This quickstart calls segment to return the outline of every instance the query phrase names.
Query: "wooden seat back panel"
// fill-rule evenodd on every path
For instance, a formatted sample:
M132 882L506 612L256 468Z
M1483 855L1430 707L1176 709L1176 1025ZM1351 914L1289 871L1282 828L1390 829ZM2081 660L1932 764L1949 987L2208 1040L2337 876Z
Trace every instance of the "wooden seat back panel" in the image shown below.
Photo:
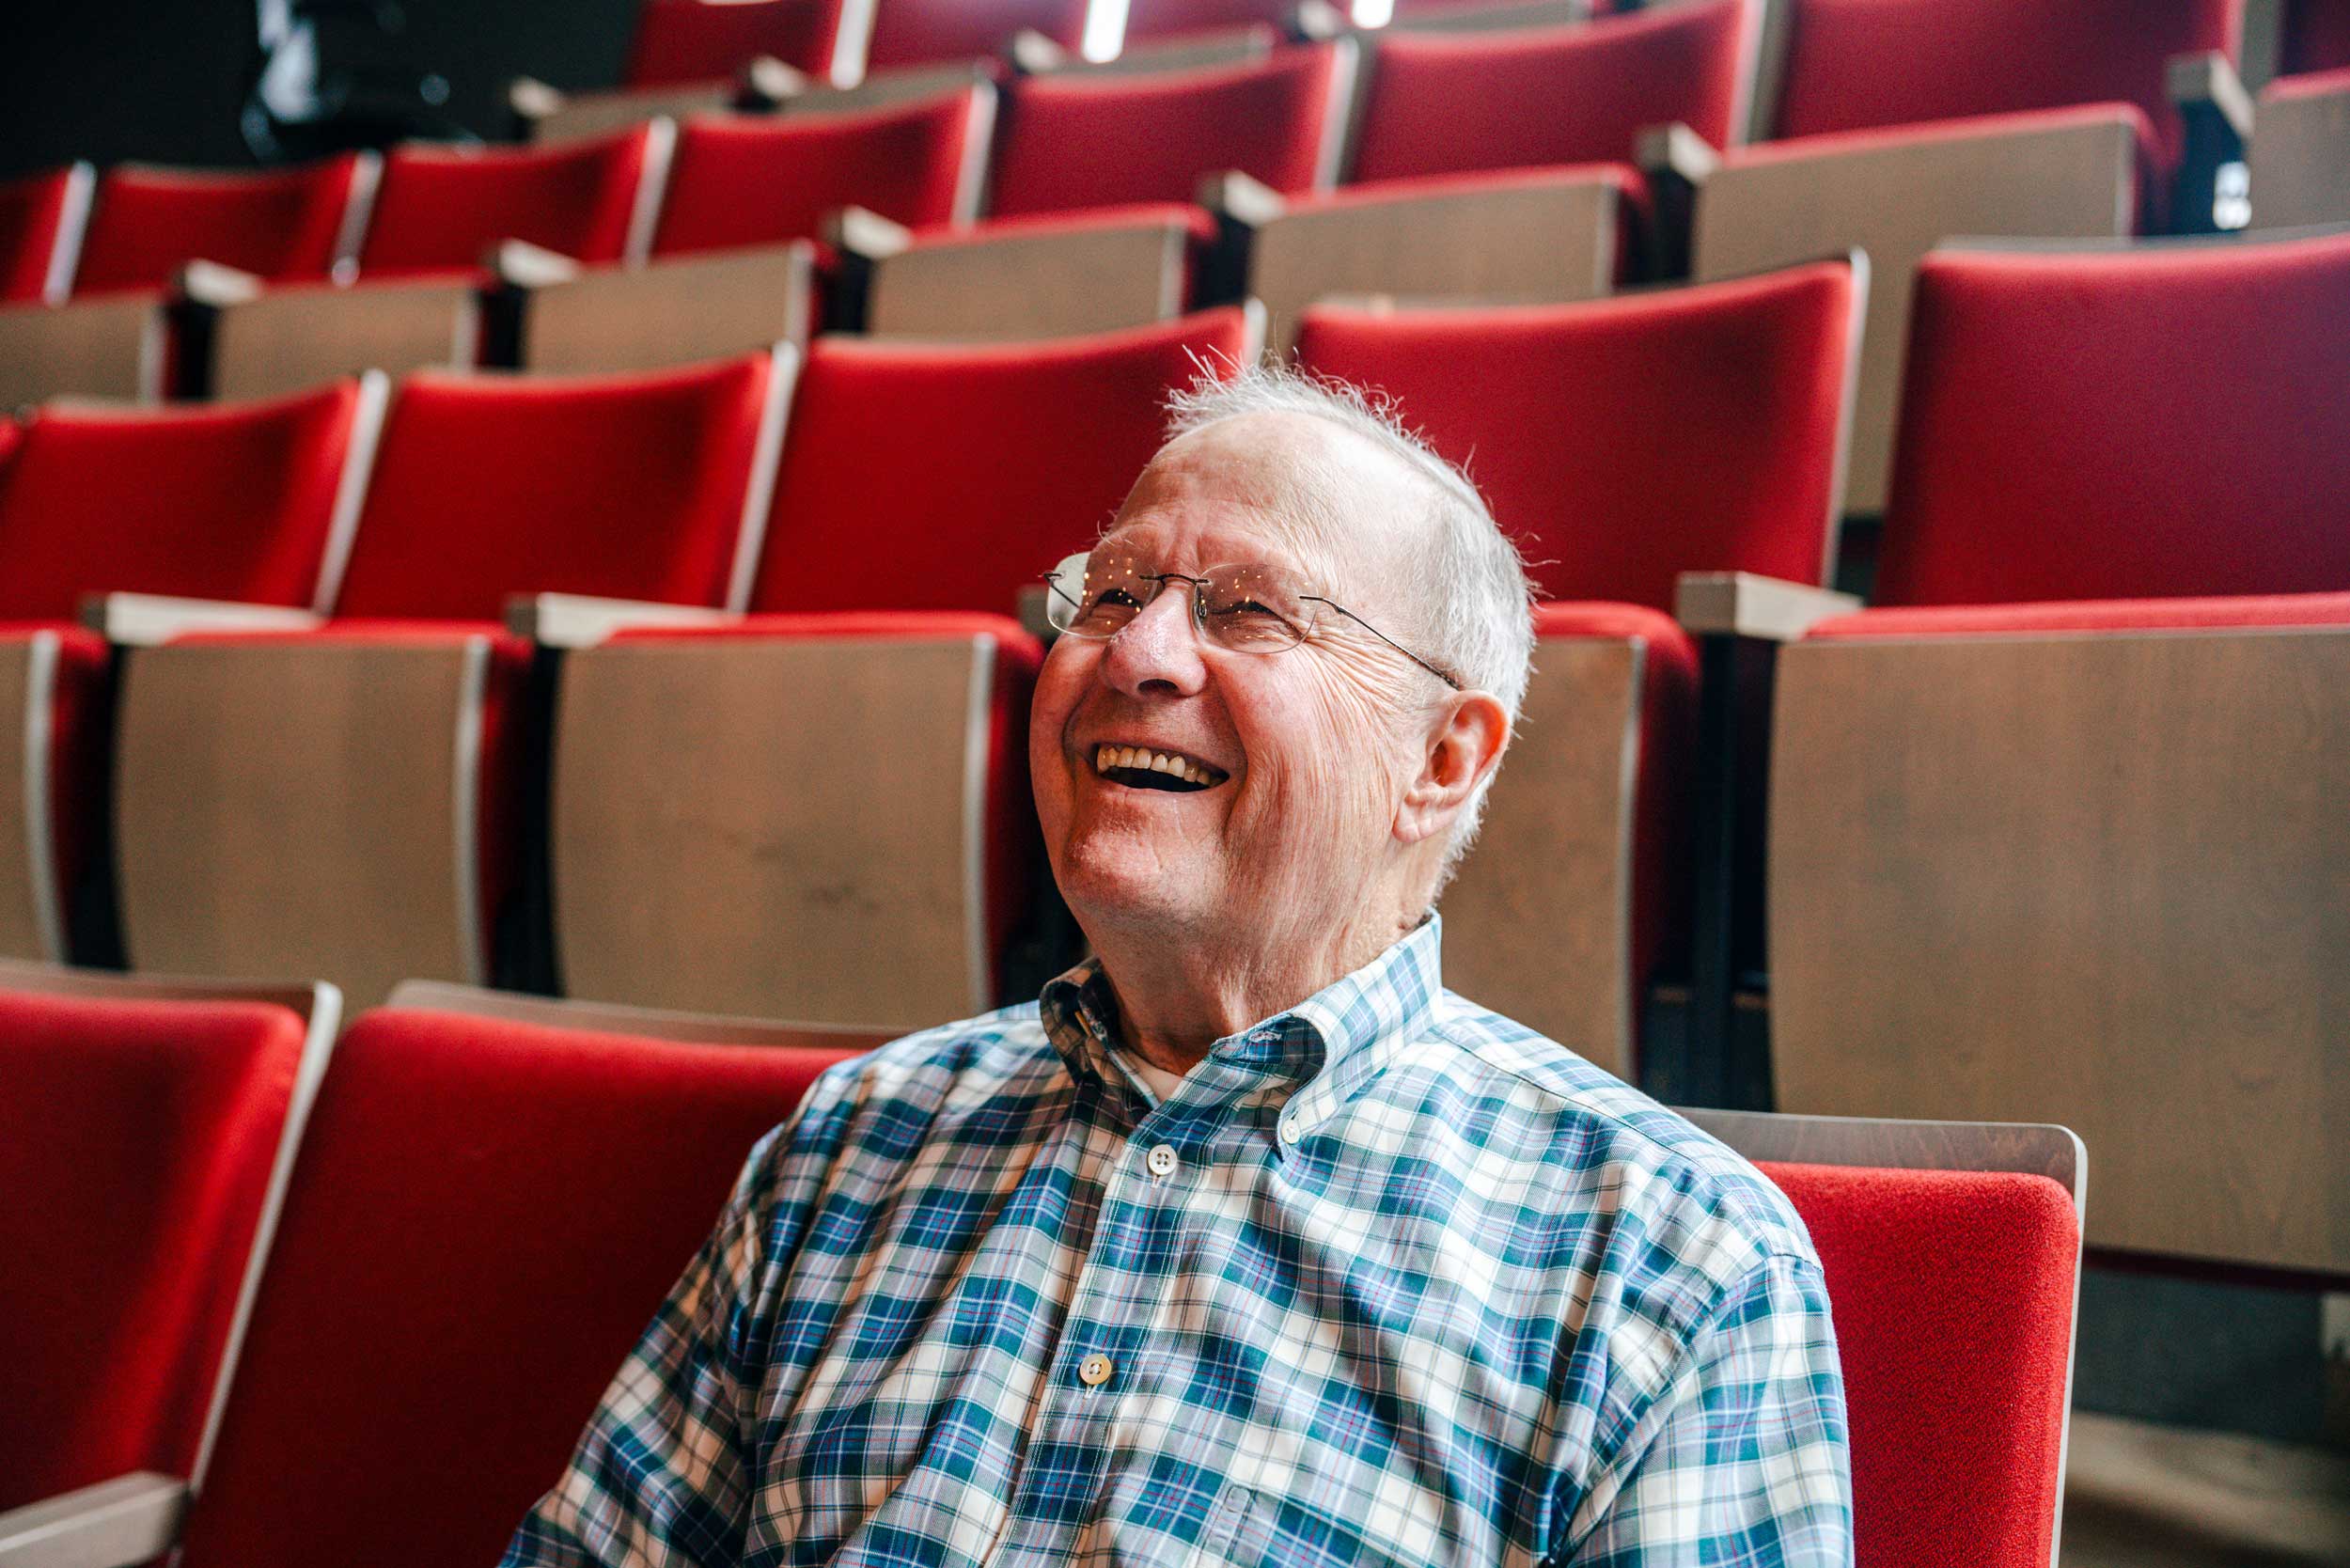
M463 282L371 282L352 288L304 288L274 290L218 311L212 325L212 394L224 400L274 397L374 368L395 376L418 368L470 367L478 360L478 310L474 289Z
M779 341L807 342L813 318L813 251L806 243L663 259L639 267L589 269L572 279L532 291L524 340L525 368L541 373L590 373L665 368L767 349Z
M2092 1245L2287 1269L2350 1271L2350 1058L2341 1048L2350 993L2350 632L2295 633L1942 639L1797 645L1780 662L1773 764L1770 922L1777 1102L1788 1111L2061 1122L2080 1132L2103 1171Z
M2324 93L2267 97L2261 102L2248 157L2253 224L2260 228L2350 222L2350 81L2338 89Z
M1183 312L1189 235L1182 224L1171 221L1029 235L1014 234L919 245L879 262L874 269L867 328L872 335L952 339L1019 339L1083 335L1172 320Z
M160 296L139 293L51 306L29 304L0 306L0 411L64 395L152 402L162 396L165 336L164 309Z

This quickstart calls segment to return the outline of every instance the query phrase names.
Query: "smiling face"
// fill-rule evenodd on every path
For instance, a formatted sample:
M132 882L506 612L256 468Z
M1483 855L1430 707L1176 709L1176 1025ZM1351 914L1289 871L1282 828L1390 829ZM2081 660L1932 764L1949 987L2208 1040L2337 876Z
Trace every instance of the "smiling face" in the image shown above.
M1063 635L1048 657L1036 692L1030 735L1032 775L1049 854L1063 896L1099 947L1110 932L1261 954L1318 949L1368 916L1384 947L1442 851L1406 801L1427 766L1431 726L1449 689L1349 619L1324 606L1304 643L1281 652L1241 652L1205 643L1194 629L1190 588L1174 581L1111 638ZM1268 566L1335 600L1408 645L1414 619L1396 591L1409 530L1424 525L1407 508L1417 478L1364 439L1312 416L1274 414L1227 419L1171 442L1144 472L1098 553L1129 555L1144 572L1195 575L1218 565Z

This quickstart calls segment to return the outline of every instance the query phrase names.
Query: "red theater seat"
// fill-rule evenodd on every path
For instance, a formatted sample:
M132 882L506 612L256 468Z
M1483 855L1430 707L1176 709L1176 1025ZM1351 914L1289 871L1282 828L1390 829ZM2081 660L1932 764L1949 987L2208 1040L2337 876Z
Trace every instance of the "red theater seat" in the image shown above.
M564 1006L435 990L358 1020L340 1042L311 1116L205 1483L181 1536L187 1568L493 1562L524 1512L556 1480L606 1383L713 1222L750 1148L792 1110L819 1072L880 1039L662 1017L570 1016Z
M1519 540L1544 598L1622 600L1668 611L1678 573L1694 570L1751 571L1819 584L1829 571L1841 478L1841 440L1864 287L1847 262L1822 262L1760 277L1574 305L1384 312L1325 306L1307 311L1298 341L1300 365L1392 396L1402 417L1450 460L1466 464L1504 529Z
M2167 169L2179 157L2181 130L2165 90L2165 64L2175 55L2217 51L2233 57L2240 44L2242 0L1794 0L1773 135L1783 138L2090 103L2133 104L2151 124L2157 161Z
M1791 1200L1815 1244L1830 1299L1847 1400L1856 1560L1891 1565L1968 1564L1968 1568L2047 1568L2056 1546L2081 1241L2082 1143L2062 1127L1866 1121L1696 1110L1684 1113L1751 1159Z
M240 1297L257 1246L264 1247L282 1184L272 1179L282 1148L297 1136L338 1011L331 989L161 986L42 966L0 964L0 1247L26 1274L0 1300L0 1511L145 1469L180 1478L196 1473L216 1385L229 1362Z
M2350 0L2291 0L2285 9L2285 24L2280 57L2280 74L2297 74L2350 68Z
M1386 34L1376 42L1349 179L1357 182L1518 166L1632 161L1637 133L1650 126L1681 120L1717 149L1742 141L1751 90L1758 8L1747 0L1705 0L1590 24L1509 30Z
M1132 0L1126 14L1124 39L1130 45L1261 24L1287 26L1297 8L1297 0Z
M755 57L770 56L820 80L830 72L843 8L842 0L643 0L626 72L627 85L637 87L673 86L733 77Z
M122 715L118 812L126 938L141 967L304 969L330 974L358 999L376 1000L407 975L478 978L489 972L515 879L528 647L498 623L508 594L555 591L715 607L737 602L766 493L756 478L773 459L785 386L766 354L670 371L586 378L410 377L395 394L348 563L329 586L337 619L321 632L186 636L133 653ZM308 876L288 891L269 842L300 843Z
M1022 30L1030 30L1073 52L1081 46L1088 0L876 0L864 63L870 71L998 55Z
M86 219L94 172L85 164L0 183L0 303L64 299Z
M1009 614L1059 557L1085 544L1110 516L1160 443L1165 398L1204 370L1230 370L1256 353L1246 313L1228 307L1139 329L1041 343L955 346L822 339L812 348L796 389L765 545L749 597L754 611L948 609Z
M182 263L199 258L271 279L324 277L336 259L336 245L352 201L357 157L347 155L289 169L261 172L194 171L128 165L107 170L99 181L94 209L72 283L75 295L132 289L161 289Z
M1280 193L1326 188L1334 181L1355 55L1351 42L1281 49L1261 61L1158 73L1073 72L1023 79L1013 86L997 145L989 197L991 213L1004 215L1137 203L1191 201L1204 177L1234 169Z
M2340 498L2350 494L2350 232L2308 238L2064 249L1945 249L1920 268L1898 454L1876 598L1887 604L1940 604L2058 599L2278 593L2350 588L2350 528L2344 528Z
M824 215L852 203L908 227L967 221L976 213L981 165L995 109L995 88L980 85L916 102L854 112L697 118L683 122L651 247L663 255L817 237Z
M520 240L583 261L619 260L628 244L660 121L604 138L553 147L493 148L401 144L386 155L358 259L362 274L382 276L477 268L489 247L503 240Z

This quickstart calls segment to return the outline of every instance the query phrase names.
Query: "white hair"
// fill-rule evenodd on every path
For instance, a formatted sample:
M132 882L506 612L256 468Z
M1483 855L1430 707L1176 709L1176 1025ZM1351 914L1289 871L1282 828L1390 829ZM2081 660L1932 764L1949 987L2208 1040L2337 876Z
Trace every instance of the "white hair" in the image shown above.
M1425 527L1408 555L1404 578L1419 587L1409 647L1471 688L1489 693L1506 709L1514 729L1530 674L1533 648L1532 587L1517 546L1502 532L1472 481L1401 421L1392 400L1342 381L1282 367L1252 366L1224 379L1210 371L1168 399L1170 440L1232 417L1271 414L1303 415L1333 423L1386 451L1423 482ZM1449 879L1476 837L1491 773L1458 818L1447 846L1439 886ZM1334 540L1342 522L1334 504L1324 515L1303 520Z

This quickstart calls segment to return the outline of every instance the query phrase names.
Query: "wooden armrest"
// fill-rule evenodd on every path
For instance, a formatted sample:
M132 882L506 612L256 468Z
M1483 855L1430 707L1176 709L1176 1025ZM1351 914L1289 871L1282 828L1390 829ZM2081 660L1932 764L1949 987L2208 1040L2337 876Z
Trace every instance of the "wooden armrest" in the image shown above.
M187 261L174 275L174 291L180 300L219 310L246 303L259 297L265 284L259 276L230 266L199 259Z
M912 247L912 230L865 208L850 205L825 216L822 226L824 240L836 249L870 262L898 255Z
M807 92L820 85L804 72L771 55L759 55L744 64L737 86L745 102L762 102L772 107Z
M323 618L310 611L290 607L124 592L86 595L82 602L82 623L120 647L149 647L161 645L187 634L208 632L306 631L321 625Z
M549 287L575 279L582 272L582 264L568 256L525 242L509 239L496 243L485 254L484 264L507 287L526 290Z
M164 1556L174 1544L187 1495L185 1482L152 1472L135 1472L0 1513L0 1564L7 1568L125 1568Z
M533 77L523 75L510 80L507 91L507 101L510 111L526 123L534 125L559 111L568 101L569 95L549 84Z
M1074 59L1071 53L1034 28L1023 28L1013 35L1006 48L1005 56L1017 75L1043 75L1066 69Z
M2223 119L2241 141L2252 139L2255 113L2254 99L2227 55L2214 51L2172 57L2166 67L2166 90L2170 101L2185 114L2207 106Z
M1261 227L1284 214L1288 205L1277 192L1244 172L1233 170L1211 175L1202 179L1198 191L1198 204L1217 214L1220 219L1253 228Z
M1352 30L1351 19L1345 10L1326 0L1301 0L1289 16L1288 29L1298 40L1308 42L1324 42L1348 35Z
M1634 162L1647 176L1675 178L1692 186L1700 186L1721 166L1722 157L1705 139L1684 122L1674 122L1642 128L1636 136Z
M1676 617L1685 629L1698 635L1737 635L1778 642L1794 642L1822 619L1860 609L1861 602L1856 596L1747 572L1692 572L1680 575L1676 596Z
M559 593L510 595L505 604L508 630L549 649L584 649L602 643L619 632L634 628L716 625L741 619L731 612L704 607Z

